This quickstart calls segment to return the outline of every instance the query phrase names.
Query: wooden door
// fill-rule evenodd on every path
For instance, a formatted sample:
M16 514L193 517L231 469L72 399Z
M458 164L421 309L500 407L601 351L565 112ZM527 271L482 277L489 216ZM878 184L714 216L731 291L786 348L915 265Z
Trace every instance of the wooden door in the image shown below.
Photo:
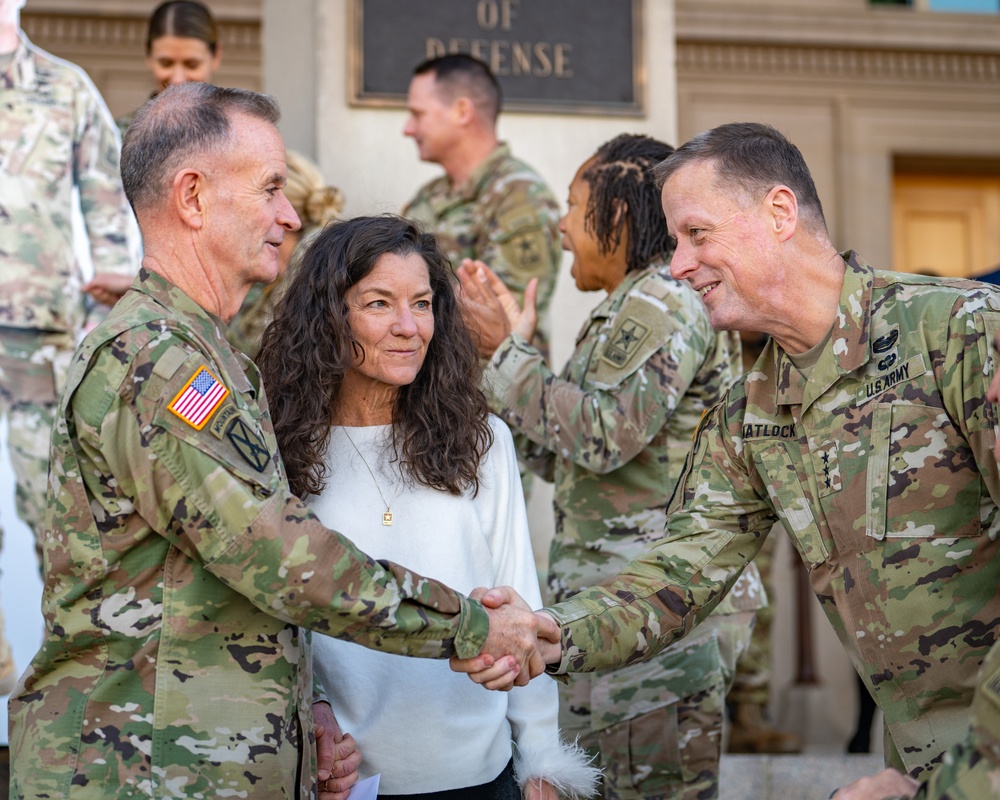
M900 173L894 178L893 235L894 269L898 271L931 273L951 277L973 277L1000 268L1000 177L987 176Z

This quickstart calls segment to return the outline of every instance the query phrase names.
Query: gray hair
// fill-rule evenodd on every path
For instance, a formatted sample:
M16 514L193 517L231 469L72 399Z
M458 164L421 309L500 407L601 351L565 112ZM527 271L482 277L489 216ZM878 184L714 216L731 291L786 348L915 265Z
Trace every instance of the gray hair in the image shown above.
M243 113L276 124L280 118L280 111L276 101L270 96L242 89L224 88L201 82L190 82L166 88L139 109L124 136L121 160L121 174L126 195L135 213L150 209L167 197L172 178L190 157L216 151L232 141L231 116L236 113Z
M799 149L774 127L758 123L728 123L698 134L653 168L654 179L660 189L675 174L687 165L711 161L715 169L719 188L737 190L747 202L759 201L776 185L785 185L793 191L803 216L815 230L826 232L824 213L811 174Z

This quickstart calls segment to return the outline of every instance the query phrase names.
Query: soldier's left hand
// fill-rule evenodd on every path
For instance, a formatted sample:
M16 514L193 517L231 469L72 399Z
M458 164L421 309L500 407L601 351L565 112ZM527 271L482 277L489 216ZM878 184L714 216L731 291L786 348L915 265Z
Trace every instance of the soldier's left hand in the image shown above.
M361 754L352 735L343 733L329 704L325 702L318 702L313 705L313 712L316 736L318 776L318 788L320 800L346 800L352 787L359 780L358 770L361 763Z
M831 795L831 800L897 800L897 798L912 798L921 785L910 777L890 768L874 775L864 777L841 788Z

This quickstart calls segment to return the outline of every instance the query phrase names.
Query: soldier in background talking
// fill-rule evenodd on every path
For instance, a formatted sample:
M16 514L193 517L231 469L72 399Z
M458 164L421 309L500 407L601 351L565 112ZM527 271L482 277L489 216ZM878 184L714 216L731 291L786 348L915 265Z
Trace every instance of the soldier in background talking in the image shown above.
M677 241L670 271L700 292L714 329L763 331L772 337L754 366L704 418L668 513L668 536L614 578L536 616L547 643L561 627L561 646L539 645L542 658L559 672L602 669L647 658L693 628L732 587L776 521L781 523L809 571L811 585L850 658L884 713L886 762L924 781L941 763L944 752L965 740L976 677L1000 627L1000 476L992 450L996 440L997 412L985 395L994 366L990 345L1000 322L1000 291L980 283L876 271L851 250L840 254L831 243L812 178L799 150L775 129L755 123L731 123L697 135L657 168L667 226ZM506 659L455 663L490 686L505 685ZM487 604L514 598L499 590L483 598Z
M31 44L18 25L24 0L0 0L0 417L8 417L8 446L16 481L17 513L34 533L39 555L45 499L50 431L69 360L84 328L93 326L107 310L87 303L81 265L73 243L73 212L81 212L91 261L96 273L93 284L135 274L138 264L138 233L123 191L119 171L119 140L112 118L99 93L81 68L54 57ZM15 668L0 625L0 694L8 694L16 681Z
M501 106L501 90L497 80L481 60L459 53L425 61L415 68L407 98L409 117L403 133L416 141L421 160L442 165L446 174L423 186L403 210L403 215L420 222L437 237L440 246L456 267L465 258L478 259L488 264L520 301L529 280L538 279L537 303L541 319L534 341L547 355L548 325L546 314L561 260L558 231L559 209L556 199L539 174L528 165L512 156L508 145L498 140L496 125Z
M671 277L668 264L672 250L651 168L670 156L674 148L647 136L622 135L600 147L578 170L569 188L568 209L560 224L563 247L573 255L572 274L580 291L606 291L577 337L575 351L558 377L530 341L534 320L530 288L524 311L485 265L466 261L459 270L471 330L479 330L481 355L490 359L483 382L492 406L517 434L519 454L540 476L554 483L555 534L550 548L548 586L551 601L560 601L615 574L663 536L667 504L679 477L699 420L721 397L741 372L739 337L727 332L715 333L696 291ZM765 601L752 564L735 589L691 636L641 664L573 676L560 689L560 728L592 751L604 769L604 797L625 800L666 797L707 799L718 796L718 773L726 693L733 680L736 659L749 643L755 611Z
M494 641L488 633L496 612L390 562L373 562L342 536L325 528L288 490L259 373L251 361L228 346L223 333L252 283L276 278L282 240L300 224L285 195L285 149L277 129L278 107L268 96L198 82L168 88L140 109L124 138L122 179L143 233L145 255L137 279L109 316L83 341L72 362L53 434L51 488L45 527L46 574L42 601L48 635L11 699L11 797L243 797L343 797L336 757L350 758L350 739L340 737L328 705L313 690L309 628L386 651L424 657L472 656L488 643L491 651L525 653L537 632L531 614L516 612L531 633L519 642ZM523 662L524 678L542 669L536 659Z

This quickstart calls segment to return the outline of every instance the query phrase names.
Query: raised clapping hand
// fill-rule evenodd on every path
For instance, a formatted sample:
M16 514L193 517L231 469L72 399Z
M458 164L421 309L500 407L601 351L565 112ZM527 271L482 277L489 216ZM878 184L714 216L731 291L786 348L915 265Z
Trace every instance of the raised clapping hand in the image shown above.
M552 617L544 613L534 612L515 590L509 587L500 587L488 590L478 588L469 596L480 601L487 610L490 621L488 637L479 655L469 659L451 658L451 670L467 673L473 681L488 689L507 691L515 685L526 685L530 679L542 673L547 663L555 663L561 658L561 629Z
M525 290L523 310L499 277L482 261L465 259L456 271L460 283L459 304L464 321L476 340L480 355L489 359L505 338L513 331L530 341L534 335L537 324L536 296L537 292L537 279L531 279Z

